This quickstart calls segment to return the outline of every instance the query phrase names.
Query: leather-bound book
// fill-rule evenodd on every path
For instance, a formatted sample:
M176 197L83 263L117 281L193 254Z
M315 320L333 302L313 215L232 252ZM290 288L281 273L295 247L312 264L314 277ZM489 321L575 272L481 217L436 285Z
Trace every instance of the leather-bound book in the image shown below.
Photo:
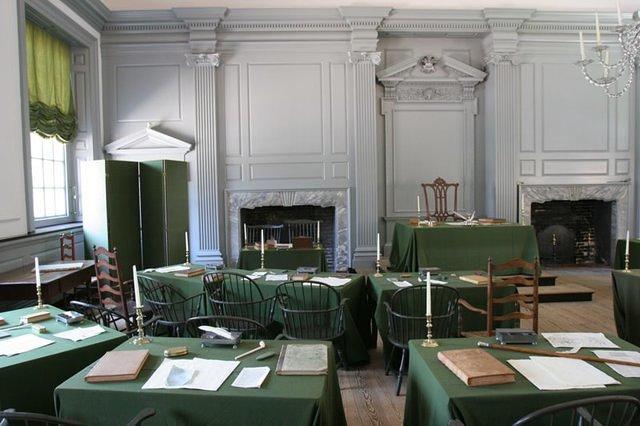
M138 376L143 366L149 355L149 350L130 350L128 351L110 351L101 357L85 377L85 381L92 383L105 382L126 381L135 380Z
M444 351L438 353L438 359L460 379L469 386L479 386L510 383L515 381L515 374L512 370L497 359L482 349L475 348L473 349L467 349Z
M187 270L179 271L174 273L175 276L180 277L186 277L188 278L196 276L202 275L206 272L205 268L201 267L192 267Z
M458 277L460 280L471 283L477 285L487 285L488 283L488 278L487 276L477 275L462 275Z

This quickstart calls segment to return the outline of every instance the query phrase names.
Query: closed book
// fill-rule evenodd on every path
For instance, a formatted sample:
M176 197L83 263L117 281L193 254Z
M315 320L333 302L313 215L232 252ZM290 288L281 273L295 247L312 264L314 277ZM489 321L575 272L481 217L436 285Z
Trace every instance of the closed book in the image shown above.
M479 285L484 285L488 284L488 277L480 275L461 275L463 276L459 276L460 280L474 284Z
M501 224L506 223L506 219L504 218L481 218L477 220L481 224Z
M92 383L105 382L128 381L136 379L149 355L149 350L131 350L129 351L110 351L101 357L85 377L85 381Z
M191 268L177 272L174 273L175 276L180 277L190 277L202 275L205 273L205 268L199 267L191 267Z
M287 344L282 346L276 368L276 374L281 375L322 375L327 374L328 368L328 350L326 345L322 344Z
M467 385L472 387L479 386L510 383L515 381L515 374L512 370L490 354L483 350L478 348L467 349L444 351L438 353L438 359L450 370Z

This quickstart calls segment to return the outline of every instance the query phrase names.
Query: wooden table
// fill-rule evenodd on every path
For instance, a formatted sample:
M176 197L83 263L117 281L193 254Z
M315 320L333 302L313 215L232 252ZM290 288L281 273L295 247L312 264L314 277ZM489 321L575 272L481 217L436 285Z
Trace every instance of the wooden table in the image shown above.
M264 262L265 260L265 268L271 268L295 270L299 267L305 266L318 268L318 272L325 272L327 268L325 248L311 248L305 249L289 248L287 249L265 249ZM240 252L237 267L240 269L251 270L260 268L260 250L252 248L243 248Z
M44 303L52 303L58 299L61 294L74 288L81 284L89 282L94 274L94 260L76 260L74 261L59 261L54 263L78 263L82 262L82 267L72 270L49 272L41 272L42 295ZM36 299L35 279L34 266L29 265L17 269L5 272L0 274L0 299L5 300L31 300Z
M640 269L630 269L629 271L621 270L613 270L612 273L614 316L618 336L627 341L636 345L640 345Z

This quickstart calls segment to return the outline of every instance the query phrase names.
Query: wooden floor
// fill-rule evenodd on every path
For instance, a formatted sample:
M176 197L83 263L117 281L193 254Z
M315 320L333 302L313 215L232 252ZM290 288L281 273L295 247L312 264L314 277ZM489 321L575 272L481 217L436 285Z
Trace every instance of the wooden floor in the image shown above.
M370 352L372 362L365 367L339 372L339 381L348 425L402 425L404 402L404 384L400 396L395 396L395 375L385 376L382 355L380 340L377 349ZM589 302L551 303L542 304L540 308L540 331L589 331L616 334L612 308L611 275L608 269L596 269L574 268L572 269L552 270L551 273L558 275L557 285L570 284L579 284L594 290L593 300Z

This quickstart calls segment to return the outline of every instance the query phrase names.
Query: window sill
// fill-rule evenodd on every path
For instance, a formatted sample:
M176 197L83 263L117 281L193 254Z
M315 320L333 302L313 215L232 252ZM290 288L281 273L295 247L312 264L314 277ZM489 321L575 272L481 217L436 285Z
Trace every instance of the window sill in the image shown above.
M68 223L41 227L36 229L36 230L25 235L3 239L0 240L0 243L15 241L31 238L32 237L45 235L55 233L59 233L73 229L82 228L82 222L72 222Z

